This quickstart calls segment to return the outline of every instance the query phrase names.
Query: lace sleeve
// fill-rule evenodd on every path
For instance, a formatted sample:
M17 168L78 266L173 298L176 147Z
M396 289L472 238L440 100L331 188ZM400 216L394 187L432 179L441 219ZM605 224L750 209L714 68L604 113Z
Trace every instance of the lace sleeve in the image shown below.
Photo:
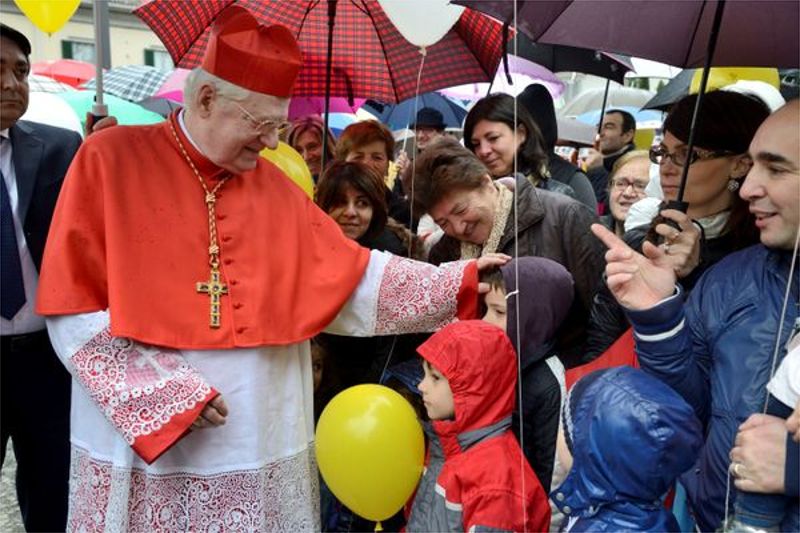
M85 389L106 418L139 456L148 463L152 463L188 432L189 427L208 402L219 395L195 369L188 364L179 351L147 345L125 338L111 336L107 311L94 313L48 318L48 328L54 348L74 379Z

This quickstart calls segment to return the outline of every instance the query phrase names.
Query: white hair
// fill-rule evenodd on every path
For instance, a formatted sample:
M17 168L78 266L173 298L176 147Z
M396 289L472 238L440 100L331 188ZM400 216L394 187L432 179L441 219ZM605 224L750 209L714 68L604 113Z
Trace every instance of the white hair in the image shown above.
M187 107L192 108L196 94L203 85L212 85L218 95L236 101L242 101L248 98L252 94L250 90L243 88L216 76L199 67L192 70L186 79L183 92L184 96L184 102Z

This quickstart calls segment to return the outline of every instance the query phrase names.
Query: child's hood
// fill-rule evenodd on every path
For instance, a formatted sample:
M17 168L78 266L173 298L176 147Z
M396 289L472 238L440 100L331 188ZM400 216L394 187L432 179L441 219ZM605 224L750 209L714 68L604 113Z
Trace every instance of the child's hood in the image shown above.
M552 350L552 341L558 329L568 313L574 299L573 277L561 264L549 259L538 257L520 257L500 268L508 295L516 290L517 269L519 273L519 294L507 298L507 332L515 348L517 341L517 295L519 299L519 322L521 347L520 354L523 368L550 355Z
M517 373L516 355L506 333L496 326L476 319L450 324L438 332L418 348L419 354L444 375L448 379L454 401L455 419L451 421L438 421L433 424L439 434L459 435L464 432L488 427L510 417L514 408Z
M564 482L554 493L557 505L570 507L572 512L590 516L606 503L633 502L639 505L660 508L659 500L678 476L691 467L702 445L702 428L691 407L670 387L642 371L627 366L597 371L583 378L572 387L564 406L563 421L566 440L573 457L573 466Z

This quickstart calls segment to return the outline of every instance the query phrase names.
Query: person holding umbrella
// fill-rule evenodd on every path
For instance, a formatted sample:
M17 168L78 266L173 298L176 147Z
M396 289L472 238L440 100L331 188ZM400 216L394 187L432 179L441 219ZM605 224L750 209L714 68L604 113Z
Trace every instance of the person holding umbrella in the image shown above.
M233 4L216 17L202 64L186 81L185 108L161 124L110 129L86 139L71 166L57 206L43 263L36 309L46 316L53 346L72 375L72 468L69 530L150 531L225 529L234 523L252 531L319 531L318 473L315 464L310 339L322 331L363 336L434 330L459 317L474 316L477 310L478 270L507 261L502 255L438 267L359 247L274 165L258 155L266 147L275 148L288 115L289 99L302 62L296 39L285 26L262 26L247 9Z
M748 151L754 163L738 193L748 203L760 236L760 243L729 255L700 278L684 305L682 288L676 284L676 274L666 249L645 242L642 254L635 252L611 232L597 223L591 229L608 247L606 272L608 287L624 309L633 326L641 368L673 387L692 407L705 427L705 444L694 465L681 479L700 531L710 531L719 528L735 500L734 482L749 477L748 464L728 460L739 425L752 414L764 411L767 394L766 385L797 331L800 318L797 306L784 303L800 301L800 277L795 263L800 237L800 132L797 127L800 116L800 102L794 99L769 117L758 129ZM791 532L800 529L797 497L780 529ZM791 439L785 435L786 458L798 453Z
M69 415L70 379L54 352L45 327L45 319L34 310L42 258L55 205L67 170L81 143L81 135L64 129L20 119L28 109L31 43L24 34L4 24L0 24L2 64L2 114L0 118L0 173L2 181L2 278L0 315L2 395L0 466L4 461L8 439L12 441L17 464L16 489L24 524L27 531L63 531L66 525L69 469ZM116 124L115 117L108 117L95 123L87 134Z
M690 292L704 272L729 254L759 241L753 217L749 212L747 202L738 195L738 190L752 162L746 150L758 128L770 113L762 101L749 96L725 91L713 91L705 95L704 105L699 111L693 155L688 154L686 147L696 95L688 96L677 103L664 122L664 138L660 144L649 151L650 161L659 164L661 183L667 201L676 199L683 165L690 165L685 198L689 203L688 213L667 209L648 225L634 228L625 234L625 241L638 250L646 239L658 245L668 254L665 260L671 262L684 290ZM601 287L593 302L588 333L589 338L584 359L587 363L601 354L630 327L624 312L605 287ZM667 224L668 220L675 223L677 228Z

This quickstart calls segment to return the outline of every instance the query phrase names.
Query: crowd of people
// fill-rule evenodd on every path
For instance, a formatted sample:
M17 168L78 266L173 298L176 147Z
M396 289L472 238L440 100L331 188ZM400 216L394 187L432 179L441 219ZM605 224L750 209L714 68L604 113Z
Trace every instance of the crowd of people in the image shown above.
M241 6L230 6L216 19L202 65L187 79L183 108L158 125L124 127L101 121L84 140L66 131L18 120L27 107L30 41L15 29L2 25L2 451L11 438L19 466L16 488L27 531L374 530L377 525L351 512L319 477L314 460L314 425L331 398L357 383L381 383L396 389L413 405L425 430L427 449L423 477L405 509L383 522L383 529L415 531L680 531L795 531L800 529L800 268L800 104L796 98L772 110L757 96L717 90L705 95L695 122L693 151L687 150L697 95L684 96L666 115L657 145L635 147L636 120L624 110L609 109L601 119L597 145L580 169L555 153L558 131L553 101L546 89L534 84L517 97L494 93L476 102L465 117L462 142L446 133L441 112L425 107L417 113L415 153L400 150L389 128L375 120L351 124L336 138L316 115L285 122L301 58L295 39L282 26L263 27ZM300 152L315 182L315 198L310 199L258 152L281 141ZM631 366L602 368L567 388L568 371L598 361L632 331ZM682 171L688 166L687 212L665 208L677 198Z

